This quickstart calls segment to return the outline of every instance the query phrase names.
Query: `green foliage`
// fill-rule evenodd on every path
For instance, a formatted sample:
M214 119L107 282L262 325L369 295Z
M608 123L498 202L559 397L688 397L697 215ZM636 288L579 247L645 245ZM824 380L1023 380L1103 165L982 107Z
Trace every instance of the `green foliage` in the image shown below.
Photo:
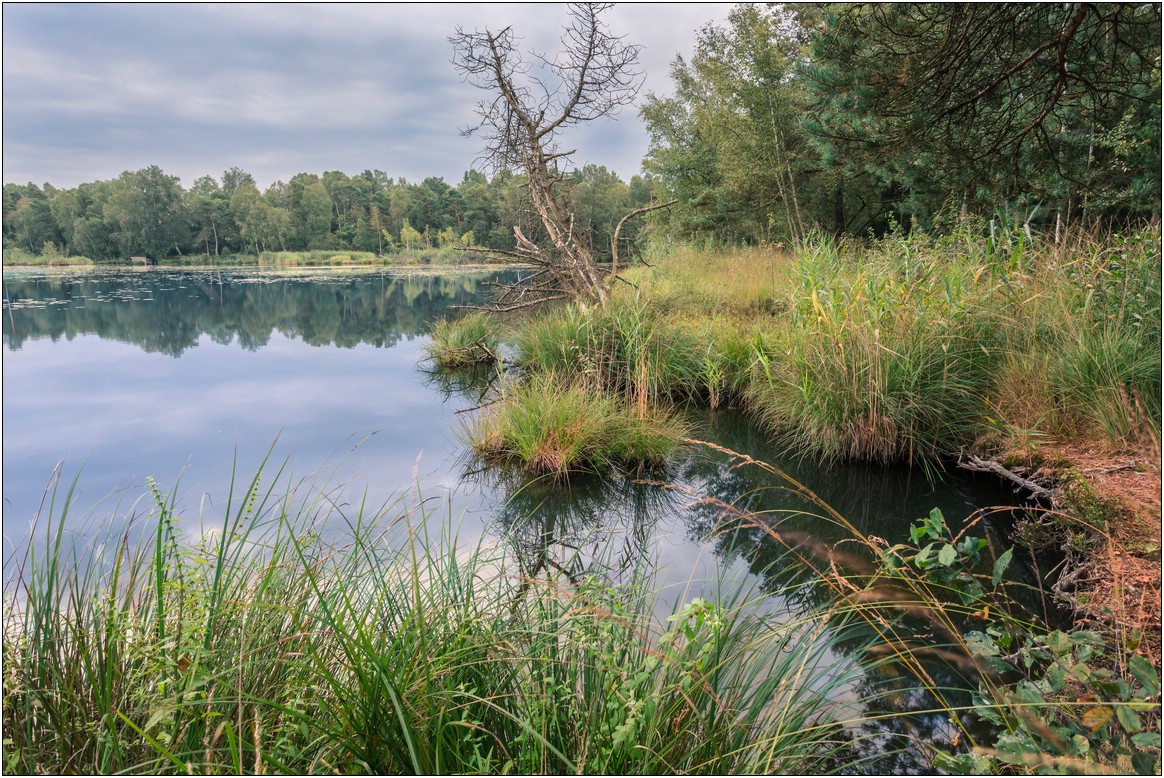
M988 589L978 571L980 554L989 544L964 532L953 538L939 510L911 526L911 538L917 547L899 544L881 551L882 573L911 587L928 609L940 609L952 596L984 618L991 613L984 630L972 630L961 636L960 647L974 663L982 680L971 712L995 728L992 745L940 756L934 766L956 773L977 773L1013 770L1036 773L1133 771L1140 774L1158 774L1160 762L1160 673L1141 652L1139 636L1094 625L1052 630L1011 614L1015 607L1000 584L1013 556L1013 548L995 558Z
M1160 209L1160 9L1150 5L1051 5L830 3L735 7L724 27L705 26L690 57L672 63L673 96L648 95L641 110L651 139L644 165L680 203L663 217L671 237L724 244L768 242L790 245L804 241L815 228L848 235L892 231L891 219L932 230L955 213L988 216L1003 203L1027 210L1042 224L1087 224L1094 218L1149 221Z
M802 74L811 96L805 111L806 129L815 141L825 164L840 164L848 174L880 182L900 212L919 216L926 223L951 201L961 208L990 209L1002 201L1042 202L1048 213L1067 219L1071 214L1146 215L1159 212L1159 180L1148 184L1128 162L1134 157L1153 171L1160 166L1160 9L1145 5L1113 5L897 4L883 6L841 3L797 8L798 19L808 34L809 61Z
M332 488L297 490L298 480L279 468L263 468L228 503L225 519L204 515L201 528L185 526L173 497L158 492L134 514L149 517L152 540L140 546L111 525L101 543L70 548L63 529L73 498L56 499L45 545L32 547L22 576L5 590L3 744L5 770L26 773L433 773L765 773L826 767L838 732L835 693L853 680L853 673L817 674L821 644L800 639L815 617L791 624L763 617L743 593L679 604L670 619L659 621L646 561L632 580L615 585L595 575L572 582L555 575L520 584L502 547L465 546L401 502L374 514L349 513ZM320 495L300 503L294 493Z
M431 177L419 184L390 179L381 171L366 171L353 177L337 171L295 174L288 183L277 181L261 193L251 175L237 168L225 171L219 181L209 175L200 177L184 192L176 179L153 167L125 174L113 181L86 183L66 191L49 186L5 184L3 204L5 251L19 248L33 255L51 241L61 253L124 261L130 255L152 255L161 260L189 263L196 257L223 263L266 253L329 251L329 257L342 253L392 253L392 235L400 236L406 220L409 224L407 253L409 261L452 263L483 258L479 251L462 260L461 246L478 246L482 249L513 249L513 225L521 222L521 178L505 173L490 180L473 170L457 188ZM606 211L594 211L593 235L605 227ZM614 190L627 191L627 185L610 175ZM585 195L596 204L603 197Z
M789 14L783 9L741 4L730 12L726 29L708 25L701 31L689 63L678 56L670 69L676 87L673 98L648 94L641 112L652 139L643 168L657 175L680 204L665 216L672 234L687 240L707 238L721 243L780 242L789 245L804 239L812 224L828 224L838 230L863 230L869 217L854 223L836 222L836 203L868 196L863 185L850 180L842 192L840 178L820 165L799 125L807 106L803 80L796 77L796 63L802 54L802 42Z

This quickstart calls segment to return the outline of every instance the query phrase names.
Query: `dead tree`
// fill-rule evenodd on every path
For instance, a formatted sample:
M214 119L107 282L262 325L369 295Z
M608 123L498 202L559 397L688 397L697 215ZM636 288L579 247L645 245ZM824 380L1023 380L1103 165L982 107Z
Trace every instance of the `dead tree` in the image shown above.
M563 49L554 57L532 54L536 62L526 61L518 51L512 28L466 32L458 26L456 35L448 39L456 51L452 62L470 83L494 95L478 104L479 125L464 131L467 136L480 131L485 143L484 160L494 173L506 170L525 173L529 202L539 234L526 235L519 225L514 226L516 249L508 253L536 267L533 277L519 287L506 287L495 308L509 311L556 299L571 299L583 305L606 304L613 276L600 270L576 220L568 186L559 167L575 150L562 151L557 136L568 127L613 115L636 99L643 78L637 67L640 48L612 35L599 18L610 8L610 4L569 4L570 21L562 38Z

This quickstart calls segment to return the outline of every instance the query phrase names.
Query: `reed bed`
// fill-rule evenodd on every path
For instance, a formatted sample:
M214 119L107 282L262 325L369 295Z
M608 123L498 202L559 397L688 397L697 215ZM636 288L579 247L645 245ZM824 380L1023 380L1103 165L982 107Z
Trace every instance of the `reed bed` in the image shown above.
M821 627L835 629L844 615L820 613L778 620L753 607L757 594L736 589L719 599L680 602L667 620L658 620L649 559L620 582L595 573L575 582L554 574L523 579L501 545L461 545L448 520L402 502L376 510L351 507L339 490L296 481L280 468L259 471L227 508L224 525L207 515L189 527L170 493L130 508L128 526L146 531L138 538L118 520L107 525L103 542L70 542L71 493L55 495L44 536L33 543L5 589L3 746L6 773L331 773L600 774L816 772L829 767L844 744L842 697L859 676L853 664L823 667Z
M943 237L896 234L864 244L816 237L792 253L757 249L733 253L677 248L653 257L654 267L634 270L630 285L606 308L584 312L570 306L522 322L516 338L518 362L534 372L587 373L632 405L657 407L676 402L712 406L732 402L752 414L791 453L820 459L912 463L927 467L966 448L1005 449L1048 434L1118 447L1142 431L1160 434L1160 242L1157 228L1099 237L1075 232L1058 243L999 225L984 239L967 227Z

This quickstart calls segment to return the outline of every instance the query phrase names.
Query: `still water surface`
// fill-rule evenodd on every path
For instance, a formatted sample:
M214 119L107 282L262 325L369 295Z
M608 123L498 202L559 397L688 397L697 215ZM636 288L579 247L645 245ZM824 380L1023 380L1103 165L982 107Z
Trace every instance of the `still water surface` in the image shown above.
M5 566L25 545L49 480L59 464L66 480L79 477L70 529L79 541L105 518L127 516L152 477L165 492L175 488L183 515L196 523L221 517L233 473L248 480L270 450L276 463L288 458L297 476L316 473L329 484L348 483L347 498L373 507L399 499L440 501L432 516L454 519L462 545L505 535L515 549L544 546L546 539L615 537L615 562L653 554L669 585L662 607L702 591L712 579L733 576L774 592L804 576L762 532L717 533L722 514L714 505L693 503L706 496L781 516L782 528L834 543L843 533L813 514L821 513L755 468L729 469L728 457L710 450L691 452L665 475L687 492L666 492L625 479L582 479L565 490L478 468L457 438L463 410L477 404L478 391L431 376L420 364L429 326L452 307L483 301L495 272L442 274L385 270L285 272L155 270L4 271L3 502ZM700 435L715 443L782 466L862 530L894 542L907 541L909 523L939 506L955 527L980 507L1004 503L1009 495L981 483L955 477L931 484L918 472L854 466L825 468L784 460L741 416L729 411L695 413ZM824 588L801 587L797 598L826 597ZM779 607L796 609L781 593Z

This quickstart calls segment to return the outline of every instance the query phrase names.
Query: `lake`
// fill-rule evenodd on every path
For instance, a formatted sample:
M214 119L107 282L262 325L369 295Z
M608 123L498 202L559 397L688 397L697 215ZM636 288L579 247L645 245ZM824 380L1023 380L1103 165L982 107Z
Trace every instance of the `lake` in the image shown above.
M559 562L580 572L600 559L610 575L648 555L662 571L660 601L665 607L734 580L770 592L774 609L793 611L828 594L779 546L759 531L722 532L722 511L709 498L777 516L781 529L833 543L845 535L784 483L756 468L731 468L728 456L710 449L693 449L660 476L678 488L668 491L627 478L581 478L566 488L480 468L458 438L459 424L481 395L474 383L431 374L421 363L430 324L454 307L486 300L491 279L515 280L519 271L311 270L4 270L3 485L5 572L25 548L49 482L59 466L64 484L76 477L75 507L65 523L72 539L84 543L102 522L127 521L152 507L147 478L175 496L183 522L196 527L220 523L233 475L248 481L267 455L299 477L344 487L347 504L426 501L426 514L457 525L460 543L507 541L520 555L553 546ZM735 411L692 411L698 437L780 466L865 532L896 542L908 541L909 523L939 506L953 527L986 506L1005 504L1014 497L990 482L952 475L931 483L919 470L851 466L821 467L784 457ZM938 717L920 724L938 741L948 728Z

